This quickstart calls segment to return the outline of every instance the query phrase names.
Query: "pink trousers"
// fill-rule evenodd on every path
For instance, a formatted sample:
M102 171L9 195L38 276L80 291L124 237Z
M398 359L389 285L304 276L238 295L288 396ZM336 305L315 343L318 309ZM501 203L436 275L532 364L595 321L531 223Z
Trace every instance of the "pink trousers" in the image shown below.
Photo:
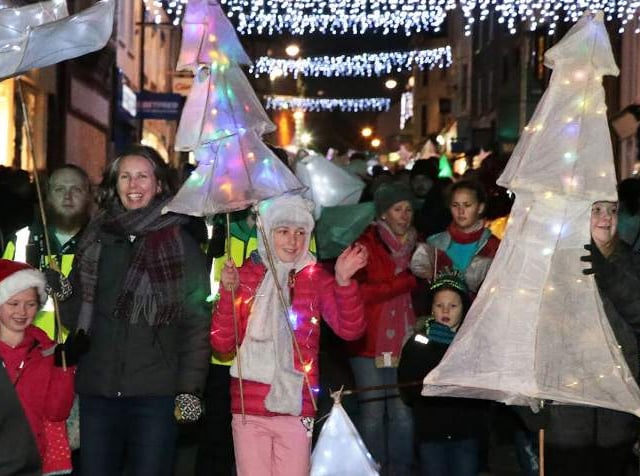
M233 414L232 424L237 476L308 476L310 469L310 458L311 438L302 422L300 417L283 415L274 417L246 415L244 424L241 414Z

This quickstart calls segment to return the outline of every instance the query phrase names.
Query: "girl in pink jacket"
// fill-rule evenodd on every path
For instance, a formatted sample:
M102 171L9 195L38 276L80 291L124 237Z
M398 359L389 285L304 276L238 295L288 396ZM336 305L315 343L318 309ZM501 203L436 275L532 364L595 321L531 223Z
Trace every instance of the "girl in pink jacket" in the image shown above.
M238 323L240 348L239 355L231 369L232 426L238 475L308 475L314 410L312 400L317 392L320 319L324 319L337 335L346 340L354 340L362 336L365 329L362 298L353 274L367 264L367 249L357 245L348 248L337 259L334 277L316 264L316 260L308 251L310 235L313 229L312 203L298 196L285 196L260 203L259 211L269 244L258 234L258 251L238 270L228 261L221 275L220 300L213 314L211 337L212 348L221 354L235 351L235 339L231 289L235 289L235 301ZM276 287L276 279L282 288L287 309L283 309ZM241 414L240 373L243 381L244 419ZM270 247L275 269L269 267L266 245ZM299 353L292 339L292 329Z

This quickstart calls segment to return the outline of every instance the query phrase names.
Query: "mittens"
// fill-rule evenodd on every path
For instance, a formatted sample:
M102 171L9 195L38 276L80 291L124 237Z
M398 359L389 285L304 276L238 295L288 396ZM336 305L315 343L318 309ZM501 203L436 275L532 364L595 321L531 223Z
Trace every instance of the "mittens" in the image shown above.
M196 422L201 416L203 412L202 409L202 403L200 398L195 395L187 393L180 393L175 398L175 407L174 414L178 422L183 423L189 423Z
M55 295L58 300L63 301L67 299L72 293L72 287L68 279L59 272L51 268L47 268L42 272L45 276L47 284L46 285L46 292L51 295Z

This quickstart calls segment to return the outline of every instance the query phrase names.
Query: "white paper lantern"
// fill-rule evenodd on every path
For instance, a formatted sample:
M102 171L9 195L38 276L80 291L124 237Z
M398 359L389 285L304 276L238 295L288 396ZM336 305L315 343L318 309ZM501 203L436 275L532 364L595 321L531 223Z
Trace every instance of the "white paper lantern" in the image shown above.
M363 181L320 155L310 155L297 162L295 172L299 179L308 189L305 193L305 197L313 201L316 206L314 213L316 220L320 215L322 207L328 207L354 204L358 203L361 194L365 186Z
M549 399L557 402L605 407L640 415L640 391L625 361L603 309L594 278L582 274L583 245L590 242L589 218L592 202L600 200L616 200L615 175L601 76L618 74L601 15L585 15L544 58L554 71L549 85L498 183L516 193L516 198L505 235L484 283L453 343L439 366L426 376L423 395L448 395L491 399L513 404L528 404L534 407L539 399Z
M378 476L378 468L363 442L355 427L340 403L335 403L329 416L323 426L311 457L311 476L336 476L340 475L359 476Z
M33 68L40 68L95 51L104 47L111 35L115 8L115 0L101 0L91 7L69 17L65 2L52 0L33 4L18 8L0 8L0 79L16 75Z

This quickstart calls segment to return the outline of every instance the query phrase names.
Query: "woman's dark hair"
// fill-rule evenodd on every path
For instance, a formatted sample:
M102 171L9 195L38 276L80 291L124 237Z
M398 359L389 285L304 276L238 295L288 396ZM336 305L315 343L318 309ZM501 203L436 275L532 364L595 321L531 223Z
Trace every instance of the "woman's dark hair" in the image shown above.
M162 199L170 196L173 192L170 182L170 169L156 150L151 147L139 144L136 144L131 146L111 162L107 166L103 174L103 178L99 188L97 199L99 207L103 209L108 208L115 204L119 199L117 192L117 186L119 170L119 163L124 157L131 156L136 156L144 158L151 163L155 177L160 185L161 189L157 196Z
M618 185L618 196L622 209L626 210L631 215L636 215L640 210L640 179L635 177L631 177L621 181Z
M454 193L459 190L468 190L472 192L475 196L477 201L482 204L487 204L487 194L485 189L482 184L476 181L463 179L454 183L449 189L447 196L447 202L449 206L453 198Z

